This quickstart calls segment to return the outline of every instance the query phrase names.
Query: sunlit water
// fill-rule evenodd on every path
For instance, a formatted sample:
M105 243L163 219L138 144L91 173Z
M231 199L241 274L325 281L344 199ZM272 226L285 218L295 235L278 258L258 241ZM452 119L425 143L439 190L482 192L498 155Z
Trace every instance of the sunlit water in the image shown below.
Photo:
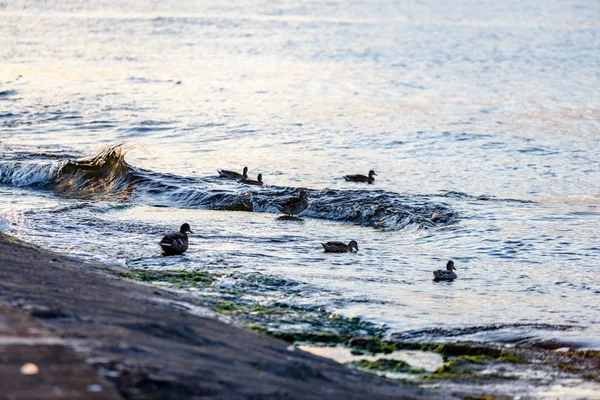
M473 340L548 339L600 350L600 162L600 5L597 1L547 2L498 1L340 2L147 2L73 1L59 3L0 1L0 224L47 248L131 267L192 268L241 276L256 272L300 283L293 291L284 286L269 295L293 304L317 306L386 326L398 337L454 338L459 334ZM125 158L134 171L91 188L71 174L56 182L64 161L97 154L101 145L128 141L134 147ZM190 250L182 257L161 257L156 243L164 231L176 229L185 221L194 229ZM308 187L311 205L299 221L279 221L273 202L294 194L297 187ZM239 170L248 165L252 179L260 172L271 187L257 188L215 178L217 167ZM359 254L324 255L320 242L352 239L359 241ZM443 267L447 259L455 259L459 279L451 283L433 283L431 271ZM370 168L379 172L374 185L347 183L341 177L349 173L367 173ZM487 329L494 324L508 324L500 329ZM251 208L256 212L230 211Z

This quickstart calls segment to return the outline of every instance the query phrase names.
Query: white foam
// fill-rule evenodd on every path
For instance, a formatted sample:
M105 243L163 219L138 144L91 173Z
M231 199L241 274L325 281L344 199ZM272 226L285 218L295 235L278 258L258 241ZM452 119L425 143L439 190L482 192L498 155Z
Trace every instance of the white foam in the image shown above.
M0 183L21 187L29 186L39 184L46 184L51 182L62 164L58 162L32 162L28 161L24 162L11 162L13 161L0 163Z
M24 215L22 211L17 210L13 208L8 209L0 210L0 232L15 232L17 236L20 236L21 231L24 221Z

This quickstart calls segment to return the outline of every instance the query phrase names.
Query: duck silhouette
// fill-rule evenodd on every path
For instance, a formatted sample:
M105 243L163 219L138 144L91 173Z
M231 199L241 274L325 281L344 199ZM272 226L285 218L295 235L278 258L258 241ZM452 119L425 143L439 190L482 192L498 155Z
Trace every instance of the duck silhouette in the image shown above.
M239 182L250 185L263 186L262 175L263 174L259 174L258 173L257 180L245 179L243 179Z
M353 252L353 248L358 253L358 246L357 241L353 240L346 244L342 242L335 241L331 241L326 243L322 243L325 252L340 253Z
M281 212L287 216L293 217L308 208L308 202L307 193L302 189L297 196L288 198L283 202L276 204L277 209Z
M248 178L247 174L248 170L248 167L244 167L243 172L242 174L239 173L234 171L226 170L217 170L219 174L219 177L223 178L238 179L246 179Z
M345 181L358 182L365 182L369 184L373 184L375 180L373 176L377 175L374 170L370 170L368 176L362 175L363 174L348 175L344 176Z
M457 274L452 271L456 269L452 260L448 260L446 267L446 270L439 270L433 271L434 279L435 281L439 281L443 280L447 281L451 281L457 278Z
M190 228L190 226L188 223L184 223L180 228L179 232L172 232L166 233L159 243L164 255L176 255L183 254L188 248L188 233L193 233Z

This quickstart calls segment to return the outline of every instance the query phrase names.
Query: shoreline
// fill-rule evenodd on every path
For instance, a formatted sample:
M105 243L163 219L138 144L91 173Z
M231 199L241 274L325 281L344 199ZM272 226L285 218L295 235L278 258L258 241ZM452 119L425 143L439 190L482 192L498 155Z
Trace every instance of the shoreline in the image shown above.
M61 376L46 373L42 387L52 382L65 386L78 384L81 392L94 385L106 388L98 398L85 394L82 398L170 399L205 398L233 399L262 398L320 399L333 396L346 399L380 398L422 399L427 398L498 399L513 398L516 392L532 398L564 398L600 399L600 351L568 349L556 342L523 343L489 343L458 341L446 343L394 340L363 321L290 309L277 305L269 307L241 301L239 291L224 290L228 297L198 296L194 289L210 288L217 277L201 271L136 269L83 261L42 249L0 232L0 327L10 314L32 326L41 338L31 340L18 325L0 332L0 352L9 356L3 367L17 377L11 381L18 388L31 387L31 378L16 374L23 344L46 351L51 344L69 361L74 371L85 371L81 382L61 381ZM290 331L269 328L269 321L291 317L325 323L320 330ZM432 368L422 369L423 358L437 358ZM43 359L41 363L51 371L58 367ZM367 331L367 336L356 335Z
M123 399L228 398L234 399L259 398L313 399L332 397L350 399L376 398L381 399L414 399L439 398L441 394L345 367L333 361L304 352L286 342L222 322L213 317L193 315L205 308L189 296L149 285L143 285L115 277L115 268L97 263L86 262L39 248L4 234L0 234L0 299L12 306L0 308L3 317L9 312L18 314L33 324L41 322L41 327L63 344L64 351L75 351L74 355L82 367L93 367L100 382L108 382ZM24 385L18 378L28 381L29 390L35 390L28 376L17 374L10 388ZM90 386L80 386L79 390L89 396ZM55 397L48 393L46 398L64 398L55 390ZM4 350L13 346L5 341L0 346ZM40 388L48 387L48 381L39 381ZM111 387L107 385L104 398L108 398ZM33 346L44 348L45 344L38 343ZM207 308L205 315L215 315ZM61 380L57 372L55 378Z

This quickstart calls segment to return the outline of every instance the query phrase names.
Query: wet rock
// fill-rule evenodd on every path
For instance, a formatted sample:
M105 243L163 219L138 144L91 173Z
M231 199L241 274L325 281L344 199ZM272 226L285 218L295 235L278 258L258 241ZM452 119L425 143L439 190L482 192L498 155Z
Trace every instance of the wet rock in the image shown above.
M363 336L361 337L355 337L350 339L348 343L351 347L354 347L368 350L378 348L381 342L379 338L368 336Z
M64 318L68 316L60 310L56 308L48 306L35 304L25 304L21 306L23 311L27 312L34 317L43 319Z

